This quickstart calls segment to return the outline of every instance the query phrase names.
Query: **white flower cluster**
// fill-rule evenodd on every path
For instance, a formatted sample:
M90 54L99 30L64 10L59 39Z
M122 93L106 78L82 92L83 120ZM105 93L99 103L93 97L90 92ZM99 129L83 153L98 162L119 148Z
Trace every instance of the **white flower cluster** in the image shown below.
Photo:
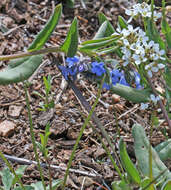
M153 95L155 94L151 94L150 97L151 100L154 104L155 106L160 99L160 97L158 96ZM143 110L147 109L149 105L149 103L141 103L141 105L140 109Z
M144 18L147 17L151 17L152 13L151 10L151 6L144 2L142 4L140 3L133 5L135 6L130 9L127 9L126 8L125 13L130 16L130 20L129 18L128 23L130 23L131 22L133 18L138 17L136 16L140 15ZM162 14L157 12L154 9L154 21L157 21L157 19L161 18Z
M151 79L152 75L152 72L158 72L160 68L161 69L165 67L165 65L159 61L165 60L165 52L164 50L160 50L159 44L155 43L154 41L150 41L148 37L144 31L138 27L134 29L132 25L128 25L127 29L122 30L118 28L115 33L115 34L123 36L120 39L122 44L121 51L123 54L122 58L123 62L123 66L125 66L129 64L139 65L144 63L144 67L147 72L148 75Z

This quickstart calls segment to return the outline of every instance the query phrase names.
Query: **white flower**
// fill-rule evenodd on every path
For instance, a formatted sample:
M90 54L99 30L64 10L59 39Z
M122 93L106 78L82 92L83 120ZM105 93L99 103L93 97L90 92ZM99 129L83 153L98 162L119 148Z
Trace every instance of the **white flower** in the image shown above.
M154 96L156 95L152 94L151 93L150 98L154 104L158 104L157 103L160 99L160 97L158 96Z
M162 69L166 66L164 64L160 63L159 62L158 67L160 69Z
M139 65L141 62L140 56L136 54L133 54L132 58L133 58L136 64Z
M159 12L154 11L154 21L158 21L156 20L162 17L162 14Z
M141 103L140 109L143 110L147 109L149 105L149 103Z
M147 73L150 78L152 78L152 73L150 69Z

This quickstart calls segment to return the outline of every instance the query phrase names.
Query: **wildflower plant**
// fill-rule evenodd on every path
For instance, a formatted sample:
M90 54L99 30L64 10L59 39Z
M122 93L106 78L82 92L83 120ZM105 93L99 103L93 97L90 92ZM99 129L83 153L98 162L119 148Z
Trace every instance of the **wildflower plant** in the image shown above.
M141 103L141 109L146 109L150 104L154 106L159 105L168 124L169 128L169 136L171 136L171 122L169 114L171 90L171 72L169 68L171 61L168 56L168 52L171 47L171 28L166 19L166 14L165 1L162 0L162 13L154 5L154 0L152 0L150 5L145 2L137 4L130 8L125 10L125 14L130 17L127 22L122 16L118 16L118 27L115 29L107 19L105 15L101 13L98 14L100 27L92 40L85 41L79 44L78 35L78 23L77 18L74 18L64 42L59 46L42 49L44 45L57 25L62 12L62 7L60 4L55 8L54 13L46 25L28 48L28 52L6 56L0 56L0 61L14 59L10 61L8 68L0 73L0 84L6 85L23 81L29 78L39 66L41 64L43 56L39 54L64 52L66 56L65 64L61 64L56 61L57 66L63 76L68 82L84 107L90 112L90 106L82 96L80 92L74 85L77 75L81 74L87 78L96 82L103 88L121 96L126 99L134 103ZM127 165L127 163L138 176L135 168L128 158L125 146L121 140L120 147L120 152L123 153L121 158L127 172L130 175ZM106 139L112 150L113 146L103 127L102 127L95 114L92 112L92 117ZM160 77L162 81L163 87L165 91L162 93L156 90L153 80ZM135 27L130 23L135 19L142 19L143 26L139 27ZM48 80L44 80L46 88L46 97L48 97L51 85ZM161 28L164 38L160 38L160 33L155 23L161 21ZM136 178L132 175L133 181L143 188L140 177ZM106 58L109 54L112 56L110 61ZM37 158L36 144L34 143L34 147ZM85 61L86 56L90 58L89 61ZM137 132L136 137L142 133ZM119 188L114 187L113 189L121 189L119 185ZM166 105L164 105L162 99L164 99ZM48 105L48 99L45 100ZM32 135L34 142L35 142L34 136ZM66 187L64 183L63 189ZM102 80L104 83L100 84ZM70 166L72 160L71 157ZM156 165L156 167L161 164ZM42 177L43 184L43 174ZM122 175L120 175L122 180ZM117 186L118 184L113 184Z

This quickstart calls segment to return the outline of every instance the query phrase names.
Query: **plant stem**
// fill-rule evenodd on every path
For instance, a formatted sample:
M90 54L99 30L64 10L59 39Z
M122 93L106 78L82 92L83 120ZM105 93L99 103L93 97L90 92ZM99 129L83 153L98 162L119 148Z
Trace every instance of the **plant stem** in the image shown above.
M0 152L0 156L5 163L13 174L14 174L15 177L23 190L26 190L21 180L16 173L12 166L9 162L5 157L1 151Z
M30 105L28 95L28 91L25 83L24 88L25 92L26 104L28 112L29 119L30 129L30 133L33 146L33 149L37 163L38 168L39 170L42 183L44 190L46 190L46 186L45 183L42 169L40 165L39 157L38 155L36 142L34 133L33 128L33 123L32 118Z
M39 50L32 51L28 52L24 52L10 55L0 56L0 61L4 61L12 59L20 58L30 56L42 54L45 54L55 52L61 52L63 51L59 48L55 46L54 47L46 48Z
M71 166L73 158L74 158L75 152L81 138L83 134L85 128L89 122L92 116L96 106L99 100L102 88L102 85L104 81L104 79L103 77L102 83L98 92L98 94L96 99L92 107L92 108L89 113L88 116L85 121L82 127L81 128L79 135L77 138L76 142L72 151L68 164L66 172L64 177L64 181L62 186L62 190L66 189L65 188L66 183L68 175L69 175L69 170Z
M169 131L168 132L170 138L171 136L171 121L168 115L163 103L161 99L159 99L158 103L160 107L164 117L167 122L169 127ZM150 77L146 76L150 86L155 96L158 96L158 94L155 88L155 87L152 82L149 78Z

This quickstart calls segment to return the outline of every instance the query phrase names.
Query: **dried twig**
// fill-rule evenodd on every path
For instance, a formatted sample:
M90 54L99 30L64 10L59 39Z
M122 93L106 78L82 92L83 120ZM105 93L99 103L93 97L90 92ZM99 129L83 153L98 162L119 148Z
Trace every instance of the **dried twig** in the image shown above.
M5 157L10 161L20 163L18 164L29 165L33 164L37 165L37 162L35 161L30 160L22 158L14 157L16 156L11 156L4 154ZM96 172L96 174L94 171L94 173L86 171L79 170L75 169L70 169L69 171L73 173L76 173L92 177L102 177L101 175ZM67 168L54 165L50 165L50 167L51 168L53 169L65 171ZM41 163L40 165L42 166L40 167L47 168L49 167L49 165L48 165L45 163Z

